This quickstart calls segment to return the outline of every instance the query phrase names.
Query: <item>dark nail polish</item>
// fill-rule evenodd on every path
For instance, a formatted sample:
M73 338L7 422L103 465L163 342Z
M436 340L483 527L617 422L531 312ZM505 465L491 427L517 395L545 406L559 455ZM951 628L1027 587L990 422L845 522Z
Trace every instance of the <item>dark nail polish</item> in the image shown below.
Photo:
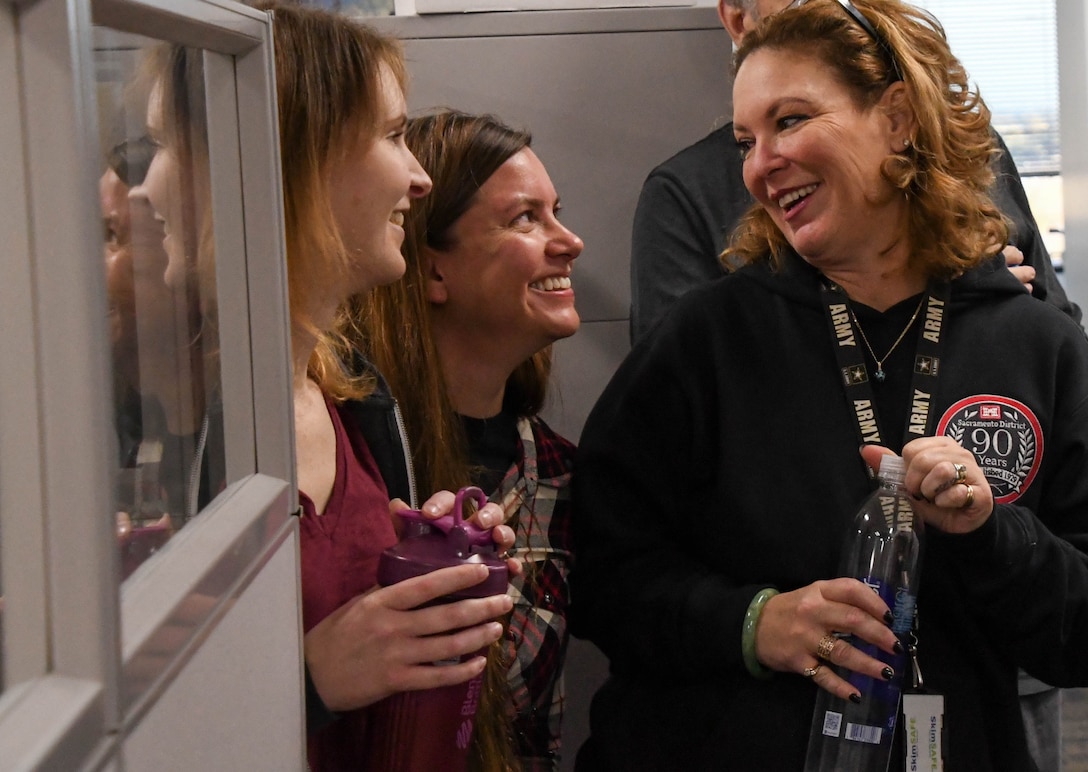
M849 696L849 700L855 704L861 704L861 695L858 693L851 693Z
M881 674L885 680L890 681L894 676L894 671L889 667L885 667L881 672Z
M887 625L891 626L894 621L894 616L890 610L884 613L884 620Z
M898 640L896 640L893 646L893 651L897 654L904 654L904 649L901 642Z

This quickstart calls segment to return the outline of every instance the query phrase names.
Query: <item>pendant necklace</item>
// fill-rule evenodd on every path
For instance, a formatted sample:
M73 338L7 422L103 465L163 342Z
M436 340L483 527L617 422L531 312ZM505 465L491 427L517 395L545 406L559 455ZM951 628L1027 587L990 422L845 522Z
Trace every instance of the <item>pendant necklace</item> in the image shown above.
M886 374L883 368L883 363L899 345L915 322L927 297L926 293L924 293L906 326L883 357L878 358L868 340L849 302L847 306L850 316L866 347L876 364L876 370L874 374L876 381L882 383L886 378Z

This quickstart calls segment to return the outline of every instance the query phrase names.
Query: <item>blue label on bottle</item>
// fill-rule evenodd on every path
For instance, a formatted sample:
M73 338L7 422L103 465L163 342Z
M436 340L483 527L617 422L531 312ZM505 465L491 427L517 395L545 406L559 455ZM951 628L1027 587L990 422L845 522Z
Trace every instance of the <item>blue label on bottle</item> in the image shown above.
M888 732L893 731L896 721L903 674L906 663L906 655L890 654L869 643L852 636L848 641L860 651L889 665L894 671L894 677L889 681L854 672L849 673L848 681L864 695L871 696L873 703L881 705L880 727ZM916 599L906 588L889 585L871 577L865 577L860 580L875 591L890 608L893 616L892 629L905 645L905 637L910 632L913 621Z
M895 593L894 603L889 603L893 616L892 629L901 639L909 633L912 627L916 603L916 598L907 588L897 587Z

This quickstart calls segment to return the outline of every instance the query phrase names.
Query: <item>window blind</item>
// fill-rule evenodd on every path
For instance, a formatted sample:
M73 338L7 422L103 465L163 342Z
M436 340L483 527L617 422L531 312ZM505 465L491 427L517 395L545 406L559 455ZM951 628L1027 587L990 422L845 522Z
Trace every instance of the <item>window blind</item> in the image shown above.
M979 89L992 113L992 122L1009 147L1021 175L1060 174L1059 100L1055 0L1032 0L1028 2L1009 2L1002 0L913 0L915 4L931 12L944 26L953 52L963 63L974 86Z

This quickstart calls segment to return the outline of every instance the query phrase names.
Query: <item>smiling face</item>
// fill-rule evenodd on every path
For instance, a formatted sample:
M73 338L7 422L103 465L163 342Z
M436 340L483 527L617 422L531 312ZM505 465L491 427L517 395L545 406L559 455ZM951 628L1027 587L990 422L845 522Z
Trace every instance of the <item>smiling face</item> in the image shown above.
M763 48L746 58L734 81L734 129L744 160L744 183L796 251L809 262L824 270L848 266L876 255L899 254L906 249L906 204L903 195L889 184L881 174L881 164L892 153L902 149L907 127L884 109L892 91L903 87L895 83L875 107L861 108L821 60L791 51Z
M461 348L493 353L516 365L554 341L572 335L580 326L571 279L572 264L584 248L580 238L558 222L559 198L542 163L531 149L525 147L506 160L482 185L467 210L448 232L453 246L446 250L427 250L431 266L427 297L433 305L433 322L437 335L457 341Z
M106 278L114 369L117 389L137 388L146 395L162 395L162 388L177 390L176 380L177 355L193 337L189 323L193 315L185 280L179 280L175 286L167 286L171 259L165 250L163 222L148 197L149 190L160 196L174 173L161 163L150 185L142 184L130 189L111 169L100 181L103 209L107 223ZM123 227L119 227L110 217L119 210L123 212Z
M192 257L196 247L195 201L188 201L183 191L182 175L192 171L184 168L178 157L178 149L167 142L164 121L163 94L161 84L152 89L149 100L147 118L148 134L158 145L143 182L129 191L129 201L142 205L145 201L151 205L153 222L143 229L145 234L162 229L161 244L168 257L165 273L165 280L168 286L181 287L187 273L187 264Z
M343 155L330 161L329 193L333 214L352 265L353 273L345 297L397 280L406 269L401 249L404 238L404 218L412 199L426 195L432 186L430 180L404 142L406 123L406 105L403 92L388 68L382 67L379 131L376 137L369 131L360 131L357 136L346 138Z

